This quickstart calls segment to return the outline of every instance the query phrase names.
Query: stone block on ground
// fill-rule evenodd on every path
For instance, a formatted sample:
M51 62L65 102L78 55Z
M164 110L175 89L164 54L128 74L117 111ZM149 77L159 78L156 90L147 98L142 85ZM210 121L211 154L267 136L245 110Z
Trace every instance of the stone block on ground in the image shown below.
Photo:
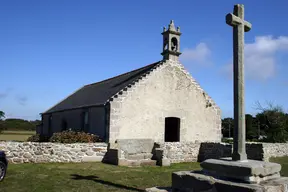
M210 159L206 160L200 164L203 169L203 171L211 175L216 176L219 178L225 178L238 180L250 183L259 183L263 181L280 177L281 164L254 160L234 161L230 158L226 158L224 159Z
M151 159L153 155L152 153L141 153L137 154L128 154L126 155L126 159L131 160L138 160L147 159Z
M146 159L138 160L131 160L123 159L119 159L118 161L118 165L121 166L133 167L146 166L156 166L156 160L150 160L148 159L144 160Z
M120 166L135 167L139 167L141 165L141 161L135 160L120 159L118 161L118 165Z
M140 160L145 159L145 155L142 153L138 154L128 154L126 158L126 159L131 160Z
M82 162L101 162L103 158L103 156L86 156L82 157Z
M145 160L140 160L140 165L143 166L156 166L156 160L144 159Z
M118 145L118 148L124 151L128 154L146 153L151 153L153 149L154 145L154 140L150 139L119 139L116 141Z

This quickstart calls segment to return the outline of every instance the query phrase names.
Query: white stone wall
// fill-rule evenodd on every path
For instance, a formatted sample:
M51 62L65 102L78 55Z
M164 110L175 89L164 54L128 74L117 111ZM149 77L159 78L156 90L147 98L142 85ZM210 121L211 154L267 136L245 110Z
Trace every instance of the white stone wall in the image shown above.
M81 162L98 161L102 161L104 156L107 151L107 143L78 143L72 144L50 143L23 142L0 142L0 149L5 151L8 159L12 163L34 163L57 162Z
M176 142L168 142L164 143L157 143L163 150L163 154L164 158L170 159L171 163L188 162L193 162L202 161L206 159L212 158L216 158L231 157L232 153L232 145L225 143L204 143L182 142L184 143ZM249 159L268 161L272 157L279 157L288 156L288 143L254 143L250 142L246 144L246 150L248 158Z
M171 163L190 162L196 162L211 158L218 158L227 157L231 156L232 151L231 150L231 145L223 143L206 143L184 142L167 142L165 143L159 143L157 144L161 147L158 147L163 149L163 157L166 158L170 159Z
M262 143L263 147L264 157L263 157L265 161L268 161L270 157L279 157L288 156L288 143Z
M0 149L5 151L10 163L35 163L58 162L83 162L96 161L101 162L107 151L107 143L78 143L72 144L50 143L22 142L0 142ZM231 156L232 146L226 143L206 143L184 142L167 142L165 143L157 143L158 147L163 149L163 158L168 158L173 163L202 161L211 158L218 158ZM247 143L247 154L249 159L252 159L268 161L270 157L277 157L288 156L288 143Z
M109 141L113 142L117 139L142 138L149 138L153 139L157 142L164 142L165 117L177 117L181 119L180 132L180 142L192 141L205 142L203 141L216 142L220 142L221 136L221 116L219 107L215 104L209 96L203 91L199 85L184 68L179 62L168 60L133 85L116 98L111 101L110 132L110 137Z
M161 148L163 148L163 157L166 158L170 159L171 164L172 163L189 162L197 162L197 159L200 147L200 143L188 142L183 143L177 142L166 142L168 143L164 143L160 144Z

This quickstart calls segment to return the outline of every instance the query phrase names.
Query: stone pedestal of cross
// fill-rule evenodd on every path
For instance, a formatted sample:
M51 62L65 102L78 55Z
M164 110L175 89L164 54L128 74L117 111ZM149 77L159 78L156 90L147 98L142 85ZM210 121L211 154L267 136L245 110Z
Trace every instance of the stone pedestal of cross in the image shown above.
M244 98L245 98L244 83L244 32L248 32L251 28L251 24L244 20L244 5L238 4L234 6L234 10L233 14L230 13L226 15L226 23L233 27L233 65L234 87L234 128L235 126L234 133L234 139L232 159L235 160L245 160L247 159L245 139L246 138L245 121L245 105Z

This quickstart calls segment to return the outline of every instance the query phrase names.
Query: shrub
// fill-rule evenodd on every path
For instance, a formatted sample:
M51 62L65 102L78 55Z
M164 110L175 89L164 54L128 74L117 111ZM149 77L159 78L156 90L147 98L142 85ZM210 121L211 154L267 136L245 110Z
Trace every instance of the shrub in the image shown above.
M221 142L226 143L233 144L233 139L227 138L222 138Z
M102 141L99 136L83 132L79 132L68 130L66 131L54 133L50 139L49 140L50 142L65 143L87 143L102 142Z
M38 134L36 134L31 136L26 140L29 142L48 142L49 141L49 137L47 136L42 135Z

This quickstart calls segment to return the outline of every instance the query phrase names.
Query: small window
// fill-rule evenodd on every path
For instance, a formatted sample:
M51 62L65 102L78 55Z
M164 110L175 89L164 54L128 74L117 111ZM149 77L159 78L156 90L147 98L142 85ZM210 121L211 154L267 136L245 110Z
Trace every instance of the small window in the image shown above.
M88 115L89 115L87 111L85 112L84 113L84 124L87 125L89 121L89 119Z
M51 135L52 133L52 115L53 114L49 115L48 120L48 134Z
M67 129L67 123L66 119L62 119L61 125L61 129L62 131L66 131Z
M84 111L82 115L82 119L83 117L82 122L83 122L82 127L82 131L87 132L89 131L89 111L87 110L88 111Z

